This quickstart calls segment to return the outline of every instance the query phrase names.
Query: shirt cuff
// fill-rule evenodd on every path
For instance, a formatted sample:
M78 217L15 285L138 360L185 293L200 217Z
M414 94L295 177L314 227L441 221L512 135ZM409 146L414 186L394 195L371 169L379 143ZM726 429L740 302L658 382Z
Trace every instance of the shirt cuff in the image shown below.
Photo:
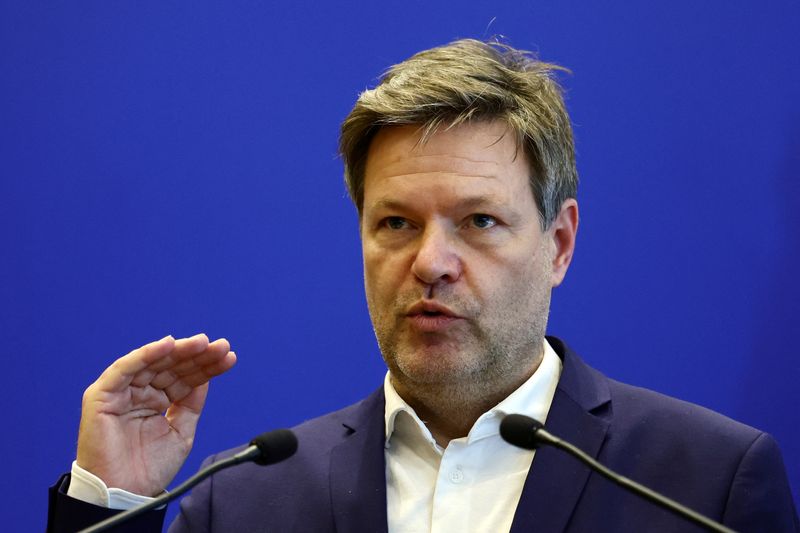
M68 496L94 505L117 510L126 510L155 499L150 497L135 494L118 488L108 488L101 479L78 465L77 461L73 461L71 471L71 478L67 493Z

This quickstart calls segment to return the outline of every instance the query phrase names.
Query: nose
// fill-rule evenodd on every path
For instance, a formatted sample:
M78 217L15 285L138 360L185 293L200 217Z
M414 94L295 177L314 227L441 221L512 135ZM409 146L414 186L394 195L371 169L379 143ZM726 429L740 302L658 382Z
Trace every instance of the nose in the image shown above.
M452 237L442 228L428 226L420 238L418 250L412 266L412 272L423 283L429 285L436 285L442 283L453 283L462 275L462 262Z

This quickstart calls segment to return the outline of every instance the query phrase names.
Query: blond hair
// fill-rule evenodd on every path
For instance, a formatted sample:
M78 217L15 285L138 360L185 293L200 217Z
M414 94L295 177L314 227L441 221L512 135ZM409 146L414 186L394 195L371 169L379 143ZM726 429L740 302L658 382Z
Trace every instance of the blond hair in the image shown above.
M473 120L502 120L516 134L518 145L523 148L531 167L530 185L539 210L542 228L549 227L566 199L576 197L578 182L571 125L562 96L562 89L554 77L554 72L565 68L540 61L530 52L515 49L503 43L464 39L439 47L423 51L390 68L374 89L364 91L342 124L339 147L344 164L345 181L351 198L360 213L363 207L364 175L367 155L372 138L381 127L392 125L420 125L423 142L441 127L451 127Z

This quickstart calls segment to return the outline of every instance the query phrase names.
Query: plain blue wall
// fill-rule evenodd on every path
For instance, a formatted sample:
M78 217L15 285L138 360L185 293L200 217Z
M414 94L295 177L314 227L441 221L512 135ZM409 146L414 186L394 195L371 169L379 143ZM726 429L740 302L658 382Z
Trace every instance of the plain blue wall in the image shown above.
M507 36L511 43L573 69L564 79L577 140L582 218L577 254L565 285L555 292L550 332L562 336L591 363L612 376L699 403L773 433L781 444L796 495L800 489L800 431L798 427L800 288L800 2L623 2L444 2L408 1L383 3L151 2L1 2L0 7L0 307L4 475L0 488L5 530L40 530L45 522L46 489L73 459L82 390L118 355L164 334L187 335L200 331L229 338L241 359L234 371L214 382L194 450L179 477L184 479L208 453L242 443L265 429L288 426L356 400L379 385L385 370L374 342L364 302L356 216L345 195L336 148L338 126L359 93L387 67L421 49L462 37Z

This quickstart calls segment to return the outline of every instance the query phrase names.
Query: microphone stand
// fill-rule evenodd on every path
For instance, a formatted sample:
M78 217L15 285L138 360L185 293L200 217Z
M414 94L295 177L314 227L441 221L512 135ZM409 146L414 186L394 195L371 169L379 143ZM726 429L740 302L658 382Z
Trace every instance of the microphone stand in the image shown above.
M576 458L604 477L624 487L628 490L689 520L710 530L722 533L736 533L735 531L651 489L613 471L603 465L574 445L546 431L541 423L527 416L515 414L506 416L501 423L501 436L509 443L516 446L529 449L535 449L540 444L547 444L562 450Z
M261 465L266 465L281 461L293 455L297 448L297 439L290 430L276 430L256 437L246 449L232 456L212 464L201 470L170 492L162 494L150 501L108 518L88 528L82 530L78 533L96 533L107 530L155 508L159 507L171 501L189 490L200 482L216 472L244 462L253 461Z

